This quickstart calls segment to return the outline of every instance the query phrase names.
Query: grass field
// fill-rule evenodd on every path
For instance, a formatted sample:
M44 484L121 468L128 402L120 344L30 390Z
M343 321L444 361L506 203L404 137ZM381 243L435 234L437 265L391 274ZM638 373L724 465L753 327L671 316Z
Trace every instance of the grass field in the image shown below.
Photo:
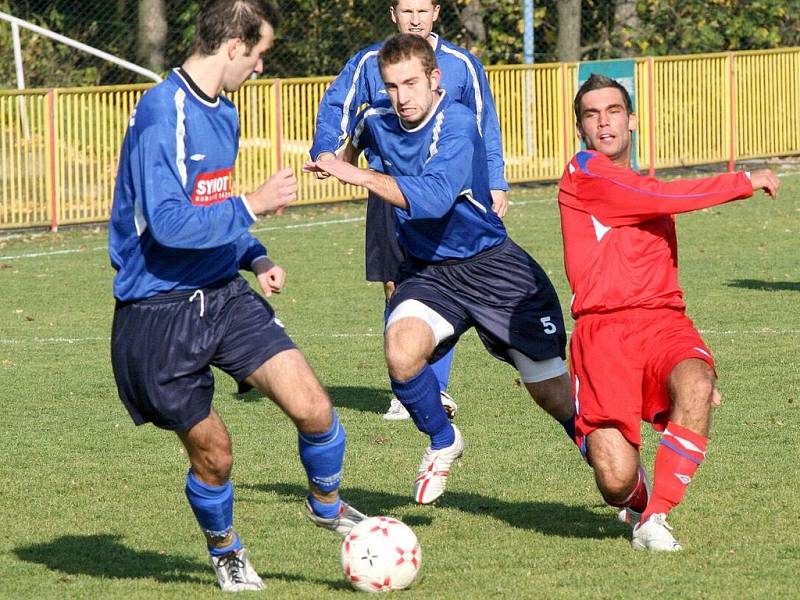
M590 472L560 430L515 383L515 371L488 356L473 333L458 344L451 391L461 407L457 419L468 445L438 506L417 507L410 496L413 478L426 441L409 423L381 420L390 395L381 352L382 289L363 282L363 204L298 209L260 222L255 231L289 275L287 289L272 304L330 392L349 434L343 495L363 512L397 516L416 529L424 554L422 577L402 598L800 598L800 512L795 498L800 490L800 379L797 355L800 348L800 269L797 258L800 227L800 176L787 174L777 203L761 197L680 217L681 273L690 313L716 356L725 402L715 415L709 457L671 521L686 550L674 556L632 552L627 529L600 500ZM109 363L109 335L113 305L105 228L58 232L0 239L0 408L3 458L0 462L0 596L10 598L199 598L219 595L202 540L182 492L187 462L176 436L149 426L134 428L118 399ZM232 431L235 459L236 522L272 598L348 598L354 595L339 573L337 537L308 523L301 513L306 480L296 455L296 436L289 421L269 402L255 395L237 396L232 380L218 376L215 405ZM554 186L515 189L507 222L511 235L537 258L553 278L565 308L568 303ZM643 454L650 465L657 438L646 428Z

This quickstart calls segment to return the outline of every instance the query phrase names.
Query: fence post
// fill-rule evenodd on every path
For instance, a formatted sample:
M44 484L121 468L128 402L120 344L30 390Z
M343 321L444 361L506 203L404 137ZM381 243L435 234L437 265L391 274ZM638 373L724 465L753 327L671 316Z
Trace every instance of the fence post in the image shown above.
M568 115L569 111L567 103L566 80L566 64L562 62L560 66L561 82L562 110L562 151L563 165L566 166L570 159L568 144L568 127L569 119Z
M52 232L58 231L59 218L57 198L56 167L56 120L55 116L56 108L55 89L49 89L47 93L47 105L48 119L47 124L48 146L47 171L51 217L51 224L50 228Z
M736 116L736 100L735 77L735 57L733 52L728 52L729 82L729 100L730 104L729 121L729 131L730 145L729 152L728 171L731 172L735 169L736 145L736 126L735 122Z
M654 97L655 93L654 84L654 61L652 56L647 58L648 72L648 107L649 159L649 175L654 178L656 171L655 163L656 157L655 131L654 102Z
M274 112L275 134L274 146L275 150L275 171L282 169L282 140L283 136L282 131L282 83L280 79L275 79L274 90L274 100L275 108Z

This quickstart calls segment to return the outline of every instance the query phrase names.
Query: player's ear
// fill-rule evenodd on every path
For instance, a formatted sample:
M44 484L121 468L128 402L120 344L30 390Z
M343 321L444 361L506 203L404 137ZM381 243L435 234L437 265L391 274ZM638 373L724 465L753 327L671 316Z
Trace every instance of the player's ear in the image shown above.
M630 113L628 117L628 130L632 132L638 129L638 115L635 113Z
M579 139L584 140L585 140L585 134L580 123L581 122L576 122L575 127L576 133Z
M390 15L391 19L394 24L397 24L397 21L394 4L390 7Z
M225 43L227 56L229 60L233 60L236 56L239 48L243 43L242 39L236 38L227 39Z
M436 22L438 19L440 10L440 6L439 4L435 4L433 10L433 15L432 22Z
M441 80L441 73L440 69L436 68L431 71L429 80L431 84L431 90L435 91L439 89Z

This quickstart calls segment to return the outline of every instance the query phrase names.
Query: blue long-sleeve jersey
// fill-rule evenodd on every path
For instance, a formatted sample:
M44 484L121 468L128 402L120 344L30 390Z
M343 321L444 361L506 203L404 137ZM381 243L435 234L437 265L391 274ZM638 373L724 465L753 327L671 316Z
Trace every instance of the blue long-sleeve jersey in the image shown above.
M131 117L121 152L110 222L109 253L112 265L117 272L114 281L114 296L123 301L143 299L164 292L196 289L233 276L242 268L249 268L254 259L267 254L265 248L247 230L256 220L242 196L232 196L232 181L239 140L239 122L235 107L227 98L221 96L211 101L193 88L177 68L162 82L144 94Z
M484 68L478 59L466 50L455 45L434 34L429 34L433 43L437 62L442 74L440 86L452 99L465 105L472 111L479 130L484 139L489 167L490 188L494 190L509 190L504 174L504 163L500 127L494 102ZM310 155L314 160L323 152L335 152L346 140L360 107L377 103L387 98L378 66L377 56L384 42L379 42L360 51L351 58L323 96L317 117L315 133ZM367 153L371 169L380 170L380 161Z
M461 104L452 100L446 91L435 107L424 121L412 129L405 129L388 100L366 109L358 116L351 136L353 144L361 150L369 150L381 163L381 171L393 177L408 203L408 209L395 207L398 240L410 255L425 261L437 261L469 258L506 240L507 233L501 219L493 212L485 147L472 112Z

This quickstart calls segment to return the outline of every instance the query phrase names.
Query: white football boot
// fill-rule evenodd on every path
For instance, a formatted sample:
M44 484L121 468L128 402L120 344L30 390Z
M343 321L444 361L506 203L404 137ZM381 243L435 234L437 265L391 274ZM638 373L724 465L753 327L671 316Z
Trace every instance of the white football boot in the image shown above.
M305 508L307 518L320 527L333 531L344 538L358 523L368 517L343 501L341 501L340 507L338 515L332 518L321 517L314 512L309 501L306 500Z
M250 563L246 549L242 548L219 556L210 555L211 562L217 576L220 587L224 592L256 591L265 589L264 584Z
M387 411L382 417L386 420L402 420L409 419L410 415L407 410L397 398L393 396L390 401L390 405ZM440 393L440 399L449 420L453 419L458 409L458 406L450 395L445 390Z
M634 528L631 543L633 548L637 550L644 550L673 552L682 550L682 546L673 536L671 532L673 528L666 522L666 514L662 513L657 513L650 516L646 522L637 524Z
M416 502L420 504L431 504L444 493L451 466L463 453L464 447L464 439L459 429L453 424L455 435L454 443L443 449L434 450L429 446L426 450L419 467L414 486L414 497Z

